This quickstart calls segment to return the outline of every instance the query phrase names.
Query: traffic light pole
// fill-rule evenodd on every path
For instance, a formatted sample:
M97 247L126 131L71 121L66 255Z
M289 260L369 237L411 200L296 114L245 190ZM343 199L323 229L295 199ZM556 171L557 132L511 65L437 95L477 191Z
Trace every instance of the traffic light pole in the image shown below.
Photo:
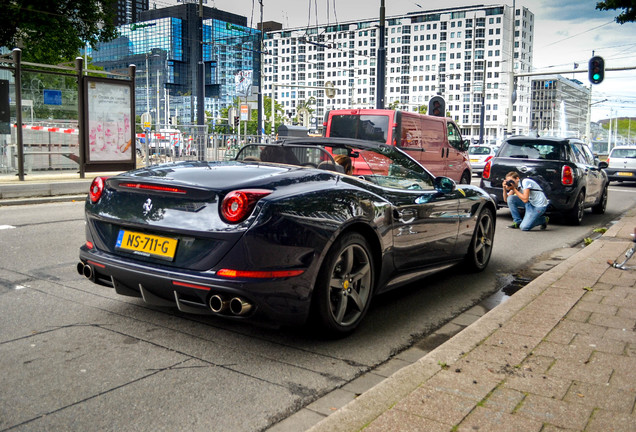
M574 74L583 73L587 73L590 71L587 69L574 69L572 70L567 70L544 72L537 72L519 73L515 73L514 76L517 77L542 76L549 75ZM636 70L636 66L629 66L625 67L605 68L605 71L615 71Z
M385 103L385 90L386 68L386 58L385 35L385 1L381 0L380 13L380 24L378 28L379 36L377 54L377 66L376 89L376 109L384 109Z

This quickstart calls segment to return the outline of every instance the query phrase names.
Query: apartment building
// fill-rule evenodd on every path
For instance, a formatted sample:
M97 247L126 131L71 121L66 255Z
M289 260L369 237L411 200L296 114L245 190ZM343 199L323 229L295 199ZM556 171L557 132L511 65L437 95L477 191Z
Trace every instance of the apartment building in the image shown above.
M530 130L544 136L566 136L583 138L587 135L588 115L590 96L590 89L584 86L580 81L566 78L560 75L548 75L546 76L533 77L531 84L532 92L531 99Z
M530 78L518 76L515 87L511 87L511 73L529 72L532 64L533 50L534 15L524 6L513 11L511 5L495 5L462 7L415 12L386 18L386 61L385 106L413 112L426 105L432 96L442 95L447 102L447 112L461 126L464 137L479 139L483 108L484 137L489 141L502 140L509 128L508 121L509 99L515 99L511 117L513 134L526 134L530 129ZM263 94L270 95L276 86L275 100L282 104L288 117L295 118L299 107L309 104L313 110L314 124L320 125L327 110L345 108L372 108L376 107L377 53L379 38L379 19L373 19L273 31L266 33L263 67ZM332 86L336 89L334 98L328 98L321 87Z

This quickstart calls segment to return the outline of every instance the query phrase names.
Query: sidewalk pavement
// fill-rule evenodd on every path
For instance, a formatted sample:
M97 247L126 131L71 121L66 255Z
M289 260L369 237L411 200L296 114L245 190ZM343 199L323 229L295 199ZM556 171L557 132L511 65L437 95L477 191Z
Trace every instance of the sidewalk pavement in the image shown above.
M636 209L632 209L601 237L551 270L544 273L484 316L412 365L403 368L310 428L308 432L445 431L461 432L488 431L500 432L541 431L636 432L636 256L626 263L635 269L621 270L609 266L607 260L623 262L626 251L634 245L631 235L636 227Z
M79 173L73 172L53 172L42 174L27 174L24 181L19 181L18 176L13 174L0 174L0 206L7 205L32 204L59 201L84 200L88 192L92 180L97 176L112 175L116 173L86 173L85 178L81 179Z

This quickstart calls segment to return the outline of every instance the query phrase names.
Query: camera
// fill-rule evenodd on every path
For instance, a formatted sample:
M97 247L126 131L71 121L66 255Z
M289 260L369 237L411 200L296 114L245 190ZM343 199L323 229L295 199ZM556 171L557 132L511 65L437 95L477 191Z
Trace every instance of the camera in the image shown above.
M515 187L515 182L512 180L507 180L506 182L506 186L510 188Z

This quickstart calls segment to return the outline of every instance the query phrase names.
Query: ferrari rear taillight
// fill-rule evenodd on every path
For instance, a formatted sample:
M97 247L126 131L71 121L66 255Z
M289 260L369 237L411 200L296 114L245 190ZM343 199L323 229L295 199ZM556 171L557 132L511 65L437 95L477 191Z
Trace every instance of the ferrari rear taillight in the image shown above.
M89 191L89 196L92 203L97 203L102 195L104 188L104 178L100 177L96 177L92 182Z
M484 167L482 174L482 178L485 179L489 179L490 177L490 172L491 168L492 160L488 160Z
M574 174L571 167L568 165L564 165L562 169L562 173L561 180L562 184L567 186L569 185L573 185L574 183Z
M250 189L238 190L228 193L221 203L221 215L227 222L234 223L238 223L244 220L250 215L256 204L260 199L272 193L272 190Z

